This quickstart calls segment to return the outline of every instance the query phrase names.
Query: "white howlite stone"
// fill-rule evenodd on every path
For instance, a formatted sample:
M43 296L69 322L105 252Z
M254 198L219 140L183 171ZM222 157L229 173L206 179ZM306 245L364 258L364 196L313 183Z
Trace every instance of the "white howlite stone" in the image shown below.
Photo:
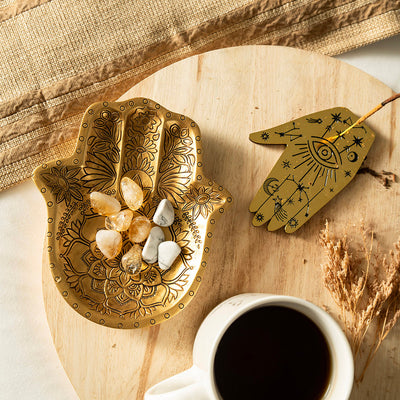
M157 208L153 217L153 219L154 223L158 225L163 227L167 227L171 225L174 221L175 214L174 213L174 209L171 203L168 199L162 199Z
M143 248L142 254L142 258L148 263L155 263L158 259L158 247L160 243L164 242L165 236L163 230L159 227L153 227L151 230L146 242Z
M175 260L181 252L181 248L176 242L170 241L165 241L160 244L158 248L158 263L160 268L164 270L168 269L171 267Z

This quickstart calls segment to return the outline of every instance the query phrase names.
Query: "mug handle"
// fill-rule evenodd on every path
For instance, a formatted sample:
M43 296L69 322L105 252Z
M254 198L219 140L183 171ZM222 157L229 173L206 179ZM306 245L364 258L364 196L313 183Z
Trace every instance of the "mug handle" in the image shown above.
M205 384L205 373L196 366L193 365L190 369L184 371L157 384L152 387L145 393L144 400L212 400L207 391Z

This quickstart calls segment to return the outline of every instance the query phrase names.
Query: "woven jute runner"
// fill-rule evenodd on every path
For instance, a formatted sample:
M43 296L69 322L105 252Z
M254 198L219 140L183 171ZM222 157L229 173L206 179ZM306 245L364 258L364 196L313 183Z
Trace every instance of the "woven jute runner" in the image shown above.
M0 0L0 158L0 191L30 177L36 166L49 160L69 155L73 150L82 113L91 103L105 99L112 101L136 83L162 67L189 56L211 50L231 46L257 44L291 46L330 55L334 55L400 33L400 4L399 0L222 0L187 0L183 1L149 0Z

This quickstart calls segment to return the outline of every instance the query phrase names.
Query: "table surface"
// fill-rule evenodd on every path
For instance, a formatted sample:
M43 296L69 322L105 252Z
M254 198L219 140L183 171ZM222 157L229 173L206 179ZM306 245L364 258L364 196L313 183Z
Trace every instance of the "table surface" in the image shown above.
M30 180L0 194L0 244L1 266L3 274L0 284L0 312L1 316L0 335L1 342L0 382L2 386L0 398L41 399L78 399L63 369L55 351L48 327L43 305L41 282L41 265L46 216L45 206L41 196ZM377 78L396 91L400 91L400 38L399 36L336 57L355 66ZM31 280L26 279L26 275L31 275Z

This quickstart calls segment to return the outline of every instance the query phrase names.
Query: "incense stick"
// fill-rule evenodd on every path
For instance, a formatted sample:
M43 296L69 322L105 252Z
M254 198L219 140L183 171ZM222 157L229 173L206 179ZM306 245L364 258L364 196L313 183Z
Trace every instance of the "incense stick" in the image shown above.
M358 119L357 121L342 132L340 134L327 138L331 142L344 135L348 132L354 127L360 124L387 104L399 98L400 98L400 93L397 93L382 102L371 110L366 114Z

